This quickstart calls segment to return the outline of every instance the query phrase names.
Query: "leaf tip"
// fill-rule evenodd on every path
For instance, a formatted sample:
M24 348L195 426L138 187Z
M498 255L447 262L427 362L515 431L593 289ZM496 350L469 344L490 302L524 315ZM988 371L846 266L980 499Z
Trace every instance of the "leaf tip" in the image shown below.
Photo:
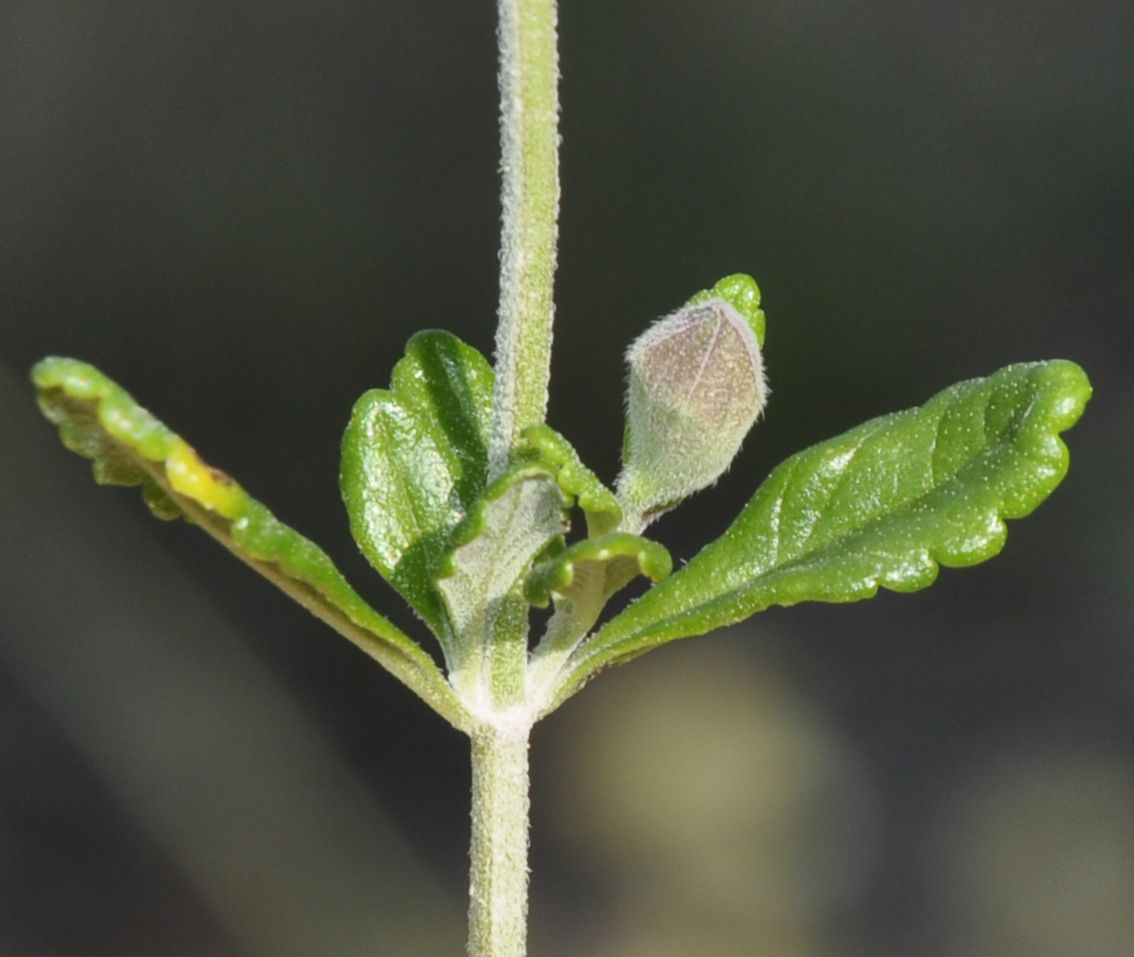
M1057 396L1052 405L1053 416L1061 430L1070 428L1078 421L1093 395L1093 387L1084 369L1074 361L1061 359L1048 362L1045 367L1048 379Z
M759 286L751 276L743 273L736 273L724 277L708 289L702 290L687 301L686 306L701 304L715 298L722 299L730 305L742 316L754 333L760 347L764 348L766 329L766 316L760 307L762 296Z

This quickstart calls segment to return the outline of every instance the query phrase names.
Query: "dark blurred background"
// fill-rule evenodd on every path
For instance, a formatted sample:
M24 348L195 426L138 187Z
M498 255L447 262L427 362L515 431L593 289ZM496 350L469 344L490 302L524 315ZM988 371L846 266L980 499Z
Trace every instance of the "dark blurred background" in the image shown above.
M722 635L675 645L600 679L535 733L532 954L612 957L922 955L1126 956L1134 945L1134 538L1130 303L1134 300L1134 6L1126 2L875 2L570 0L562 5L563 211L551 420L606 479L618 470L624 347L646 323L728 272L751 271L764 288L773 402L728 477L655 527L679 560L721 531L774 463L803 446L1012 361L1067 356L1089 369L1097 397L1070 439L1074 463L1064 486L1033 517L1012 526L1004 555L974 570L945 571L931 591L848 606L775 609ZM186 525L155 523L132 491L98 489L35 412L26 371L44 353L75 354L99 365L289 522L325 546L360 590L418 637L424 632L354 550L337 493L338 440L355 396L386 381L406 339L419 327L444 326L488 353L493 345L498 227L494 6L486 2L1 0L0 42L0 955L259 957L462 954L468 776L466 744L376 666Z

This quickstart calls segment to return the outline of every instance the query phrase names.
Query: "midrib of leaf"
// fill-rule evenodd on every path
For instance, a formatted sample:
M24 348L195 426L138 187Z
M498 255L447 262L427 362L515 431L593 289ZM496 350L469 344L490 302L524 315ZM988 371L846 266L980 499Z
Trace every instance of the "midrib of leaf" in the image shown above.
M441 407L438 396L429 393L429 403L434 419L445 433L446 442L460 468L460 479L454 486L461 501L465 502L483 488L487 478L486 473L487 450L469 411L476 407L477 400L466 378L451 363L445 362L444 367L445 378L451 393L459 398L456 414L451 415ZM479 455L474 454L470 446L473 442L477 443Z
M792 515L791 509L785 509L789 495L793 492L792 480L798 468L791 469L784 483L785 489L777 498L773 506L782 520L775 525L774 554L770 565L775 564L781 560L784 552L783 543L786 537L790 541L798 541L800 550L805 550L824 523L823 519L826 512L836 500L845 484L846 476L868 442L882 428L880 424L864 434L860 441L850 448L837 463L837 473L822 505L802 513L806 516L813 513L814 518L801 534L785 536L782 521L783 514ZM801 497L806 490L807 479L803 486L793 490ZM819 477L818 471L808 478Z
M839 460L837 472L820 506L812 508L816 519L807 526L786 534L781 522L775 523L773 553L763 565L746 569L747 574L763 575L770 569L786 572L845 537L865 532L896 513L915 509L965 470L977 467L1015 447L1019 432L1018 427L1004 433L990 444L965 451L974 457L959 460L951 470L939 470L934 464L944 421L949 415L959 413L955 406L943 405L930 430L919 430L918 439L928 431L928 447L917 451L916 461L924 464L921 483L907 482L907 486L924 488L920 494L888 498L892 505L869 513L864 520L845 526L840 525L840 515L848 512L848 503L842 498L847 486L847 478L858 462L886 439L886 428L913 416L918 410L909 410L882 417L858 427L865 433ZM792 514L789 500L807 493L807 484L821 476L818 469L797 485L793 480L802 463L797 463L786 475L772 506L777 514ZM986 402L977 406L981 420L980 435L986 436ZM1034 399L1016 421L1023 421L1034 406ZM861 499L849 503L851 507Z

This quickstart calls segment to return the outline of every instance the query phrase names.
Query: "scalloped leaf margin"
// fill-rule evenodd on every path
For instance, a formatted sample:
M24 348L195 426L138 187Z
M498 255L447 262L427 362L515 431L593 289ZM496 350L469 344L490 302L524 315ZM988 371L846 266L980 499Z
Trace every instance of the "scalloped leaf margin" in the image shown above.
M610 621L577 650L564 669L552 707L568 697L599 670L628 660L660 644L735 623L771 605L789 605L804 601L847 602L872 597L880 587L905 593L933 583L939 566L968 566L991 558L1002 549L1006 536L1005 520L1029 515L1059 484L1068 469L1069 453L1059 434L1076 424L1092 392L1082 368L1066 359L1009 366L986 378L965 381L945 389L921 407L883 416L789 458L773 471L730 527L689 563Z
M561 434L544 423L527 428L522 434L518 458L531 457L549 470L553 474L561 489L575 501L586 517L588 535L594 538L615 530L622 520L622 511L614 492L605 486L595 473L584 464L569 441Z
M374 389L363 394L356 403L343 438L340 486L355 541L372 566L398 591L437 636L446 654L450 654L454 631L434 582L439 565L451 545L451 537L484 492L487 468L487 444L494 376L490 364L477 350L446 331L428 330L412 335L392 373L390 390Z
M668 551L659 543L643 537L623 532L612 532L595 538L586 539L571 545L557 555L536 565L525 582L525 595L529 603L537 607L547 607L551 600L558 596L570 596L579 566L590 564L607 566L606 577L615 579L620 587L639 573L654 582L664 579L672 571L672 560ZM604 588L604 598L608 596Z

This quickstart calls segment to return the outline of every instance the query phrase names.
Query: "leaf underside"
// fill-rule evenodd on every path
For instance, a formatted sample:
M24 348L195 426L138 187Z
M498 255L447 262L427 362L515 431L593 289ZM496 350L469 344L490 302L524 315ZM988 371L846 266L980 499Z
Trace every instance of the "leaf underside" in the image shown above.
M1068 451L1058 435L1078 421L1091 392L1087 377L1075 363L1060 360L1009 366L986 378L957 383L921 407L878 418L791 457L774 470L726 532L682 568L615 617L578 649L564 670L554 702L560 703L600 669L628 660L659 644L734 623L772 605L789 605L804 601L848 602L871 597L882 587L905 593L931 585L940 566L967 566L989 559L1002 549L1006 534L1004 520L1026 516L1056 488L1068 468Z
M469 638L476 635L491 635L494 630L481 619L493 617L537 555L566 531L565 513L572 502L543 467L532 465L520 465L512 468L492 484L456 533L455 546L442 563L438 585L457 636ZM454 648L450 663L453 671L460 670L472 648Z
M37 363L32 374L42 412L58 426L64 446L91 461L95 480L101 484L141 486L145 500L157 516L169 519L181 516L201 527L229 550L337 630L351 639L414 689L450 721L459 725L462 710L433 660L415 642L358 596L321 548L279 520L230 477L202 461L192 447L134 401L132 397L93 366L72 359L53 357Z

